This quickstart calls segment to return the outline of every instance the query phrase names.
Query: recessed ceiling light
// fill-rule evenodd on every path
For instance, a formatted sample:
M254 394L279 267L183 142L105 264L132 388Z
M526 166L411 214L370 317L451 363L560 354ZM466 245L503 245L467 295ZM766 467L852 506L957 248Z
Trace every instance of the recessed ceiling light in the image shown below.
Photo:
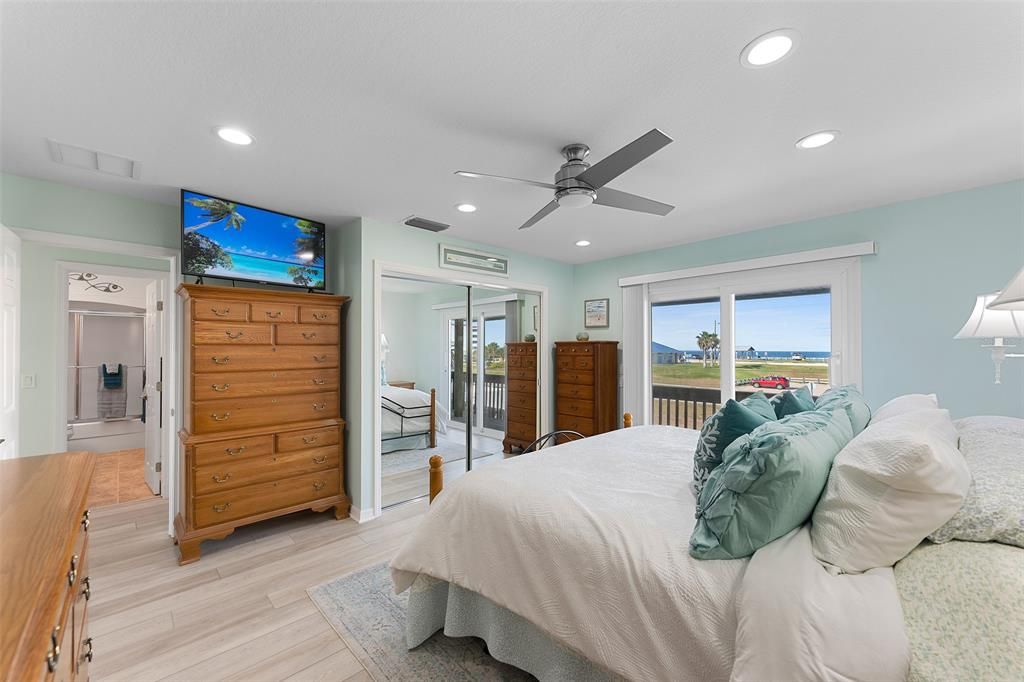
M220 127L216 129L216 134L223 140L230 143L238 145L249 145L254 141L253 137L244 131L240 129L228 127Z
M792 29L779 29L759 36L749 43L742 51L740 57L741 64L750 68L760 68L776 63L791 54L797 45L799 33Z
M587 247L591 245L591 242L587 240L580 240L576 242L575 241L575 246L580 247Z
M498 262L498 259L493 257L487 257L486 260L490 262Z
M461 203L456 206L457 210L464 213L471 213L476 211L477 207L474 205L466 203Z
M813 133L802 138L796 142L796 146L801 149L815 149L826 145L834 141L840 133L836 130L827 130Z

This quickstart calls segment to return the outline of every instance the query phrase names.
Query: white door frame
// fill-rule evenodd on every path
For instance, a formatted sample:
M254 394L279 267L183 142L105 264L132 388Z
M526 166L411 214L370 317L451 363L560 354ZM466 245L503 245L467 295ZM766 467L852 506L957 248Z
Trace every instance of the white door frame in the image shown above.
M0 410L4 412L3 420L6 426L0 437L5 439L0 446L0 459L19 457L19 434L21 375L20 369L21 299L21 238L10 229L0 224L3 234L0 238L0 258L3 262L0 271L5 281L0 281L0 322L3 326L4 337L0 344L0 352L4 357L0 358L3 368L0 372Z
M442 389L439 393L449 414L451 409L447 378L451 373L451 361L447 350L449 326L452 320L465 320L465 305L440 307L435 305L434 308L441 310L441 347L444 357L442 364L447 373L441 382ZM476 350L476 360L478 367L483 367L484 329L483 325L487 315L505 317L505 308L502 302L494 302L492 298L473 302L472 321L477 324L479 341ZM504 438L504 433L484 426L484 402L478 399L474 417L477 426L471 429L471 433L499 439ZM483 396L485 377L481 370L477 375L476 388L477 396ZM463 424L449 419L448 426L461 430L465 428ZM517 296L507 296L502 299L515 300ZM471 324L467 331L471 334Z
M180 273L180 251L172 248L12 227L13 231L21 237L23 243L30 242L45 244L53 247L92 251L109 255L138 257L165 261L168 266L167 272L159 271L167 277L168 284L164 307L165 311L162 347L166 349L165 358L164 446L163 487L162 496L168 499L168 535L174 536L173 520L181 508L180 457L177 439L178 417L182 412L180 389L179 362L181 347L178 297L174 292L183 279ZM59 397L57 406L64 424L60 434L66 444L66 381L57 381L58 392L64 396L62 401ZM66 295L63 310L57 313L58 332L63 330L61 338L65 338L67 322ZM63 375L66 358L62 358L63 362L57 376ZM90 268L113 268L117 266L101 266L89 264ZM140 268L127 268L136 273Z
M374 259L373 269L373 366L378 373L382 361L380 343L382 316L382 277L389 276L412 278L435 283L465 286L478 286L492 289L520 291L540 296L541 322L538 337L538 349L548 348L550 340L549 311L549 292L547 286L519 282L483 275L467 274L462 276L450 270L413 266ZM382 512L381 449L381 388L379 376L373 383L374 407L371 411L373 426L373 475L372 515L360 513L359 521L363 522L380 516ZM553 416L553 401L549 399L551 380L552 363L548 353L538 351L538 374L540 381L540 433L548 433Z

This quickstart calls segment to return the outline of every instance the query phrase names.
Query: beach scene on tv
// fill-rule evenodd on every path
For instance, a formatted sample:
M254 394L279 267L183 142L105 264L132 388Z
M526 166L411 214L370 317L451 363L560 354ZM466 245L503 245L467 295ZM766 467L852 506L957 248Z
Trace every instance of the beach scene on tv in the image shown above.
M324 230L321 224L197 193L182 191L183 234L182 238L183 272L190 275L246 280L324 289Z

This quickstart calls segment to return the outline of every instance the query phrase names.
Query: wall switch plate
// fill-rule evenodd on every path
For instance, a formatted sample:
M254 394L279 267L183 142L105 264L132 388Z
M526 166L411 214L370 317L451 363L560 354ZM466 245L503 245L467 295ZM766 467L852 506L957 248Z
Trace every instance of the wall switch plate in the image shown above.
M36 388L36 376L33 374L26 374L22 376L21 383L21 387L27 389L32 389Z

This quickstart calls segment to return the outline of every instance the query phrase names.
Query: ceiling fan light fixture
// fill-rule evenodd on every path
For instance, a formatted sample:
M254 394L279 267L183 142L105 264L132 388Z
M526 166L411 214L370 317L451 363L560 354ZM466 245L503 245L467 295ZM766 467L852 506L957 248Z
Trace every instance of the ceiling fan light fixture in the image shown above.
M597 197L596 191L580 187L574 187L560 190L556 194L556 200L561 207L572 208L582 208L593 204Z
M819 148L829 144L835 140L841 133L837 130L826 130L810 134L802 138L795 143L798 148L807 150Z
M741 52L740 59L742 65L748 68L762 68L777 63L792 54L797 45L799 35L795 30L786 28L772 31L759 36L745 46Z

